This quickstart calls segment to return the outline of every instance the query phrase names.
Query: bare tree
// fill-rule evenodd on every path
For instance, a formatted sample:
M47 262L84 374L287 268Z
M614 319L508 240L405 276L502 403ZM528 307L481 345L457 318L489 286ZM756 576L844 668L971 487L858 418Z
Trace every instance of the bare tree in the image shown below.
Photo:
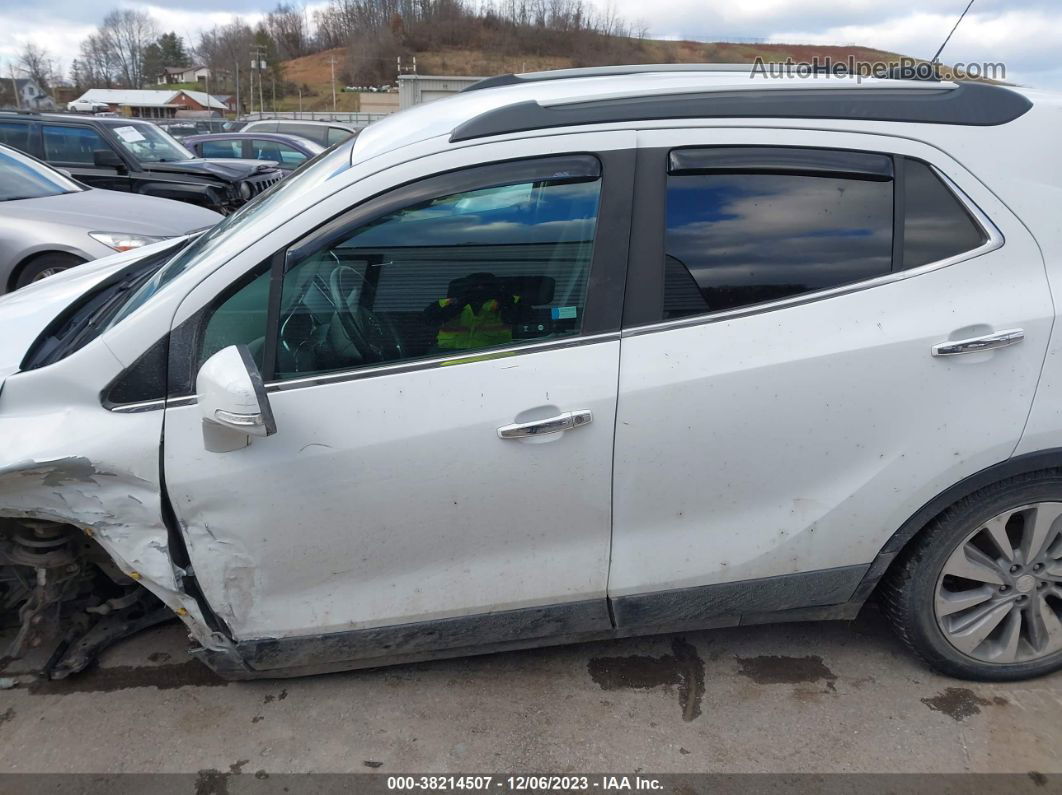
M159 30L154 20L149 13L130 9L120 9L109 12L105 17L97 35L101 36L114 67L115 77L125 88L141 88L144 82L144 75L143 71L145 50L159 37Z
M50 53L45 49L31 43L27 43L17 58L16 67L39 86L43 91L48 92L57 76L56 64Z
M100 31L88 36L80 45L79 73L86 87L114 87L115 61L113 55L106 38Z
M275 44L279 57L283 59L291 59L307 54L308 50L308 37L303 9L280 2L273 11L269 12L265 23L267 32Z

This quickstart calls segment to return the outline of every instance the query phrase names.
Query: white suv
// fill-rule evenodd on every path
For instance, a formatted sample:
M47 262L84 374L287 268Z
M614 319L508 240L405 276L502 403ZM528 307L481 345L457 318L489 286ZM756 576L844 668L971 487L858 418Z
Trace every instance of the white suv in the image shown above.
M1044 674L1062 667L1062 362L1054 302L1062 299L1062 160L1056 143L1062 102L1054 96L983 84L750 77L749 69L633 67L505 77L383 121L319 157L206 234L95 262L0 300L0 588L0 605L21 610L12 657L43 649L51 677L79 670L105 642L177 614L198 643L193 654L233 679L289 675L583 640L770 621L852 617L873 594L910 647L941 672L996 681Z

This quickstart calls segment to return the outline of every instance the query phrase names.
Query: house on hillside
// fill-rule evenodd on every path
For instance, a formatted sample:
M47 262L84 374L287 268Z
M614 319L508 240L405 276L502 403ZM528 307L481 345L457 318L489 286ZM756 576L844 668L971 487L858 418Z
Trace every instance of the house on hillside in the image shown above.
M36 110L53 110L57 107L52 97L35 81L29 78L5 78L0 80L0 107L6 107Z
M216 79L226 80L229 73L219 70L216 73L206 66L198 65L185 67L165 67L157 77L157 85L197 83L205 86L209 82Z
M175 118L180 111L208 112L219 115L232 109L223 100L203 92L186 90L91 89L82 94L81 99L108 105L111 111L132 117L153 119L160 118Z

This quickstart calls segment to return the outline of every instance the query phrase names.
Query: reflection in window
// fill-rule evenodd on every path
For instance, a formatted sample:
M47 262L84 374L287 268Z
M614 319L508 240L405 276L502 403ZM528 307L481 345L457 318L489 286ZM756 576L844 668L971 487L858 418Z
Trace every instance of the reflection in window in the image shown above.
M94 150L109 150L110 147L95 130L85 127L63 127L50 125L43 128L45 160L56 162L79 164L94 164Z
M459 353L578 334L582 327L600 189L600 178L565 176L548 180L493 187L444 196L393 212L374 221L342 232L323 248L288 260L282 286L275 376L291 378L390 362ZM232 344L247 344L257 361L264 349L269 274L265 274L239 289L216 309L204 336L201 358Z
M984 231L950 190L926 163L908 159L906 165L905 219L903 263L905 269L940 261L980 247L988 239Z
M289 266L283 285L277 376L288 377L533 341L578 333L581 326L600 184L597 178L562 179L488 188L437 198L393 213L351 231L329 247Z
M893 225L893 182L832 177L757 173L674 175L668 177L665 288L665 319L727 310L860 281L891 272Z

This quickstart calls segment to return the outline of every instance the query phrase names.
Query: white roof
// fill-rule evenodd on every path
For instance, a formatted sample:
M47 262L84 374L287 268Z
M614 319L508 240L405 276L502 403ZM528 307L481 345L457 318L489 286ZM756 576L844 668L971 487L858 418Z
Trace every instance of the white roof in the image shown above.
M147 90L125 89L90 89L81 96L80 100L104 103L140 107L165 107L175 105L178 95L183 93L205 107L224 110L228 107L220 100L203 92L183 90Z
M183 90L179 93L183 93L190 97L204 107L226 110L227 108L226 104L217 97L213 95L209 95L205 92L190 90Z

